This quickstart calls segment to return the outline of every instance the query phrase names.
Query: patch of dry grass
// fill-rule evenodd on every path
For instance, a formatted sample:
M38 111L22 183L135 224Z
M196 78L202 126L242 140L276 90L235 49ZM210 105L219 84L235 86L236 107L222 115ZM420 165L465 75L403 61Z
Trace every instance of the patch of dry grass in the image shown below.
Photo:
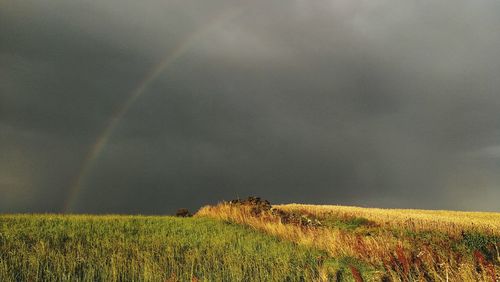
M394 281L496 281L500 272L499 238L500 214L490 213L413 210L371 209L352 207L303 205L295 204L274 206L273 208L292 213L299 213L322 221L322 226L304 226L293 224L284 224L278 215L270 211L255 214L250 206L222 203L215 206L207 206L200 209L196 216L210 217L222 220L244 224L286 240L324 250L332 257L350 257L373 266L380 271L371 273L371 280L379 280L384 277Z
M274 207L287 211L298 212L312 215L323 218L328 217L342 218L359 217L365 218L385 228L402 228L414 231L439 231L451 235L459 235L464 231L474 231L494 235L500 235L500 213L488 212L471 212L457 211L435 210L400 209L363 208L359 207L328 205L316 205L288 204L286 205L275 205Z

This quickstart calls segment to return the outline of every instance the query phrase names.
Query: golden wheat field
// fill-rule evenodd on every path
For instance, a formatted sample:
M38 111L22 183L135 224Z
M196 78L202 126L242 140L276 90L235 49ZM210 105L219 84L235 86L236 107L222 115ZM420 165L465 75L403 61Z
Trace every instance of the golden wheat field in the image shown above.
M358 207L330 205L285 204L287 205L277 205L274 207L288 211L309 214L319 217L335 217L339 218L362 217L374 222L379 225L389 228L403 227L410 230L419 231L432 230L445 232L449 234L456 234L466 230L472 230L499 235L500 233L500 213L488 212L472 212L458 211L436 210L401 209L362 208Z
M200 209L196 216L205 216L243 224L292 242L324 250L332 257L352 259L375 269L369 273L360 273L359 278L352 272L353 279L359 281L498 281L500 270L500 213L415 210L391 209L379 209L339 206L290 204L286 205L276 205L267 210L250 205L240 204L222 203L216 206L207 206ZM327 273L331 273L331 269L324 268L322 280L328 280Z

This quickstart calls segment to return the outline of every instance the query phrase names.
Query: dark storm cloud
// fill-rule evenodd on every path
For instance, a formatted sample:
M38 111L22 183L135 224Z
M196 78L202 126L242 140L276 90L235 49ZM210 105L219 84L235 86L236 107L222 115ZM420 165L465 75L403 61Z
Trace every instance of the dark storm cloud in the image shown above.
M182 206L194 208L206 203L250 195L260 195L275 202L303 202L400 207L499 210L497 201L500 197L500 99L499 90L500 60L499 4L494 1L270 1L248 3L233 1L107 1L19 1L4 3L0 11L0 212L35 211L60 211L90 149L109 119L151 68L190 34L199 33L189 48L153 82L122 119L86 178L74 209L79 212L165 213ZM206 31L200 32L224 16L229 11L241 11L236 16Z

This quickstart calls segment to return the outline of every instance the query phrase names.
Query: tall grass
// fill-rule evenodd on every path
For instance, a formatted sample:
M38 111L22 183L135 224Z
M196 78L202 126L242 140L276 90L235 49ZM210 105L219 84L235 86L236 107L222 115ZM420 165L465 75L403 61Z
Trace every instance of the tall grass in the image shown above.
M205 218L188 218L129 216L70 216L48 215L1 215L0 220L0 281L305 281L318 280L325 256L322 252L299 246L291 242L283 242L276 238L250 229L246 227Z
M500 213L488 212L471 212L457 211L435 210L397 209L366 208L346 206L288 204L286 205L276 205L275 207L286 211L297 212L311 215L322 218L365 218L385 228L403 228L407 230L418 231L438 231L453 235L459 235L465 231L479 232L485 234L500 236Z
M216 206L203 207L196 215L202 217L209 217L244 224L265 232L296 243L325 250L331 257L349 257L368 264L378 270L368 274L371 279L379 280L383 278L395 281L497 281L500 270L500 258L499 253L500 239L498 226L500 215L493 213L470 213L392 210L354 208L350 207L293 205L274 206L278 209L311 217L320 221L322 226L303 226L291 224L283 224L277 213L265 212L256 215L250 206L222 203ZM359 274L354 269L351 274L355 277Z
M500 215L493 213L466 213L439 211L364 209L352 207L293 205L274 206L283 212L301 215L314 220L315 224L307 225L283 223L282 213L265 210L256 213L253 206L222 204L204 207L192 218L155 217L151 216L23 215L0 215L0 281L390 281L497 281L500 270Z

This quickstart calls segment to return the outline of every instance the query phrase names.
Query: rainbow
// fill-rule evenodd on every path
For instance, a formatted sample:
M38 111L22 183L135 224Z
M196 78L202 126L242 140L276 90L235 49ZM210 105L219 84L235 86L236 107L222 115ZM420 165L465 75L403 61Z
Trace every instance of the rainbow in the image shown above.
M143 96L149 86L167 69L180 57L186 53L201 37L221 25L240 15L244 9L238 8L226 11L216 17L207 24L184 37L174 48L165 54L158 64L148 71L139 84L127 97L123 103L115 110L94 142L83 160L79 172L73 181L68 194L64 202L62 212L65 213L70 213L83 189L85 180L94 165L99 158L115 129L125 115L138 99Z

